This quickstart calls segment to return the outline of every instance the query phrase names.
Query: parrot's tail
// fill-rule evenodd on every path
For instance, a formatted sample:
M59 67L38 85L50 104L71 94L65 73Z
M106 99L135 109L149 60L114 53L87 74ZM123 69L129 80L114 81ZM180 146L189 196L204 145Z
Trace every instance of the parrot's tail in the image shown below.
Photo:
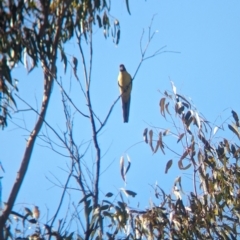
M128 123L129 116L130 106L130 97L129 100L126 102L122 101L123 118L123 122L126 123Z

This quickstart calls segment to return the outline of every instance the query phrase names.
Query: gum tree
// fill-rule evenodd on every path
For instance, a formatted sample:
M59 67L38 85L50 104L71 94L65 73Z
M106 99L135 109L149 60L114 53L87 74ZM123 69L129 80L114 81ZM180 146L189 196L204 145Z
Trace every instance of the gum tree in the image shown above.
M41 68L43 75L43 88L41 109L37 114L37 121L28 138L25 150L16 180L14 184L4 209L0 218L0 239L3 239L3 230L5 229L7 237L10 233L10 227L5 228L6 224L27 171L34 145L38 135L44 122L51 96L51 91L54 80L58 78L57 71L57 60L59 53L66 67L68 61L64 49L65 44L76 35L80 41L79 46L83 38L87 39L93 27L104 29L105 37L109 36L105 33L112 27L117 29L113 37L118 44L119 41L120 29L117 21L109 18L110 6L108 2L104 0L83 0L77 1L73 0L67 1L22 1L10 1L1 1L0 6L0 74L1 106L1 114L0 123L3 128L7 126L8 117L11 117L12 109L16 108L16 101L13 96L13 92L17 90L16 80L12 74L12 70L16 64L23 63L29 73L37 67ZM75 58L73 62L75 72L78 65ZM93 118L93 113L90 109L89 117Z

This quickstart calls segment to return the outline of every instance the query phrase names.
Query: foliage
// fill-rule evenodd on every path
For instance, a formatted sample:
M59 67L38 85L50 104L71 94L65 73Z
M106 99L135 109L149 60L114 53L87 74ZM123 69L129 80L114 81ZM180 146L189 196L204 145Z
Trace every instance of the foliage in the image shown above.
M182 152L178 154L179 158L178 163L179 170L188 170L190 167L193 175L193 188L189 194L184 193L182 188L180 176L176 179L173 186L173 190L176 200L172 199L171 195L167 195L160 187L155 186L155 196L162 199L162 201L159 206L155 206L141 216L141 221L138 221L140 230L140 235L156 237L160 239L236 239L239 235L238 223L239 221L239 176L240 171L238 162L240 149L238 145L225 137L220 140L215 140L215 134L219 129L224 130L224 122L221 126L217 126L206 119L197 111L185 97L177 93L176 88L172 81L172 89L173 94L165 91L164 96L160 101L160 113L167 121L167 116L171 118L175 131L172 131L168 129L159 131L155 149L153 147L152 130L149 131L149 143L150 147L154 153L160 148L164 154L164 148L170 149L176 154L177 145L181 144ZM230 130L238 136L239 119L237 113L232 110L232 113L235 123L227 124ZM174 136L176 139L176 146L169 146L163 141L166 135ZM166 165L166 169L165 174L171 168L172 160L169 160ZM146 143L147 135L147 129L145 129L144 136ZM174 109L175 119L169 109ZM181 198L186 195L186 202Z
M163 98L160 101L160 111L164 118L167 118L166 114L172 119L176 132L167 129L155 134L159 137L154 141L152 137L153 131L144 130L144 139L154 153L161 150L163 154L165 148L176 150L176 146L169 147L164 141L165 135L173 135L176 139L176 145L181 144L183 153L179 155L178 166L180 170L186 170L190 168L193 173L193 180L194 186L189 194L184 193L181 182L181 176L175 179L172 192L175 196L174 198L171 193L167 194L158 185L154 186L157 205L153 203L148 209L135 210L130 207L120 193L121 201L115 201L103 200L98 212L92 214L92 220L101 233L100 239L105 230L105 238L111 239L132 239L138 239L142 238L151 239L237 239L239 235L238 222L239 224L239 191L240 169L238 164L238 160L240 156L240 147L235 143L225 138L218 142L214 141L214 135L220 127L223 131L223 126L218 127L208 121L195 110L185 96L176 93L176 88L173 84L173 94L166 91ZM235 122L227 126L234 126L235 131L230 128L238 137L237 128L239 119L236 112L232 111L233 117ZM129 166L123 172L123 157L120 161L121 173L124 181ZM166 163L166 173L171 168L172 160ZM174 109L175 119L174 119L170 109ZM136 193L127 195L135 198ZM112 197L112 194L108 193L105 197ZM185 195L186 202L181 198ZM179 119L180 126L176 127ZM102 229L102 225L109 226ZM157 144L153 147L154 142ZM183 164L184 160L187 164Z
M153 186L157 203L152 202L148 209L134 210L128 203L127 197L138 197L136 192L122 188L117 197L109 191L95 208L92 200L95 196L90 191L80 200L78 208L83 206L85 215L80 218L89 221L89 239L201 239L237 239L239 235L239 191L240 169L238 163L240 155L240 146L226 138L215 142L214 137L218 129L223 130L223 126L215 126L205 119L191 104L183 95L176 93L176 89L173 84L173 93L165 91L164 96L160 101L160 112L164 118L170 117L176 131L162 129L154 135L152 130L144 130L144 139L154 154L158 151L164 153L164 149L177 149L177 145L181 145L182 151L179 155L178 168L182 171L191 171L193 175L193 188L188 193L184 192L180 176L175 179L171 193L167 193L158 185ZM64 232L51 231L50 226L45 225L46 229L45 233L35 232L39 236L49 235L82 239L86 239L86 233L82 235L68 235ZM120 160L120 172L124 182L131 165L130 158L125 169L123 156ZM164 140L166 136L173 136L176 140L176 146L169 146ZM232 110L234 123L226 124L232 126L238 126L238 117L236 112ZM172 159L166 163L166 174L172 165ZM81 186L79 176L74 176ZM23 221L27 218L22 216ZM238 134L233 130L233 134ZM156 134L156 140L153 139Z
M21 0L16 2L12 1L1 1L0 6L0 55L1 59L0 66L0 91L10 100L15 103L11 93L16 88L15 84L11 78L11 69L20 62L24 63L25 68L30 72L41 63L44 71L51 75L51 77L56 77L57 72L56 65L52 72L48 66L54 63L58 49L66 71L68 60L64 50L64 44L72 38L76 34L79 39L82 38L89 42L89 34L97 22L99 28L103 28L104 37L108 37L111 29L113 39L118 45L120 38L120 28L119 21L109 16L110 4L105 0L90 0L52 1L48 0L38 1L34 1L30 0L26 1ZM2 116L1 125L6 126L7 124L6 116L10 114L8 108L7 104L1 106L4 113ZM8 87L12 85L12 89Z

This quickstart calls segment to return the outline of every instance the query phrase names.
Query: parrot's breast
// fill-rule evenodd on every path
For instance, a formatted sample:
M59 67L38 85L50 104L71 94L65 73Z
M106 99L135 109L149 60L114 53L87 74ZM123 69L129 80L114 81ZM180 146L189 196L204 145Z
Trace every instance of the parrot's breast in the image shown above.
M122 100L126 102L129 100L132 87L132 80L130 74L129 74L126 72L120 72L119 74L118 81L120 92L121 95L122 93Z

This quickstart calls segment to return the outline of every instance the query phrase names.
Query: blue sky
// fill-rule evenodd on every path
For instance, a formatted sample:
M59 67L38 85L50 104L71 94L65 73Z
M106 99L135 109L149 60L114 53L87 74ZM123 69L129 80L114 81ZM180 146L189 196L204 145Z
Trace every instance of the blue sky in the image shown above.
M157 31L147 53L150 55L160 48L166 45L165 51L175 51L181 53L165 53L144 62L133 83L129 123L125 125L122 121L121 102L117 103L106 126L102 131L99 138L103 156L102 161L102 170L107 169L100 180L102 196L109 191L117 193L121 187L125 187L138 193L136 199L130 199L130 204L135 208L139 202L142 208L148 205L150 198L155 202L153 191L150 185L154 185L156 181L169 194L176 176L182 176L183 188L192 186L192 176L180 171L177 166L178 158L168 150L164 156L160 151L153 155L148 145L143 142L142 135L144 128L165 128L174 128L166 122L160 114L159 107L159 101L162 96L159 91L171 90L170 80L173 81L179 93L193 100L196 107L208 120L222 122L231 117L231 108L240 113L239 101L240 57L240 1L130 1L131 16L127 13L125 1L112 1L112 10L111 15L120 21L121 29L121 35L120 44L115 47L110 36L106 41L102 34L102 29L95 29L93 39L94 48L92 84L91 97L96 114L103 120L119 92L117 82L117 77L120 63L124 63L129 73L133 75L141 59L139 42L144 28L145 32L143 40L143 47L147 42L148 28L154 14L156 14L152 26L152 31ZM15 210L20 210L26 204L38 205L43 212L42 221L46 220L46 208L51 209L50 213L54 213L61 191L45 178L53 179L52 173L64 182L66 175L62 169L66 168L67 159L61 157L42 145L46 145L41 141L37 141L29 168L15 206ZM26 143L28 132L18 128L9 121L9 125L0 135L1 147L1 160L6 172L2 181L3 187L3 201L6 201L20 165ZM13 72L15 78L19 80L19 95L34 106L39 108L41 102L42 86L42 71L36 70L28 75L23 66L19 65ZM63 131L65 124L62 118L62 106L58 87L55 83L47 116L47 121L59 131ZM86 104L83 99L78 85L69 67L66 76L63 72L63 65L59 64L58 73L71 95L79 104L80 108L86 111ZM80 118L76 113L75 120L75 137L79 143L88 141L91 136L91 129L88 120ZM36 119L35 114L28 112L23 112L14 115L12 121L31 130ZM127 186L121 179L119 167L120 156L127 154L131 158L132 165L127 178ZM65 48L70 58L73 55L79 59L78 75L83 79L80 57L75 39L70 41ZM92 145L85 160L91 166L94 161L94 149ZM168 174L164 174L165 165L172 157L173 165ZM70 200L78 202L81 198L80 193L72 194ZM170 136L165 139L170 144L177 142ZM18 109L24 109L28 108L22 103L18 101ZM219 138L226 133L220 132ZM231 133L230 138L236 140ZM67 196L66 202L70 201Z

